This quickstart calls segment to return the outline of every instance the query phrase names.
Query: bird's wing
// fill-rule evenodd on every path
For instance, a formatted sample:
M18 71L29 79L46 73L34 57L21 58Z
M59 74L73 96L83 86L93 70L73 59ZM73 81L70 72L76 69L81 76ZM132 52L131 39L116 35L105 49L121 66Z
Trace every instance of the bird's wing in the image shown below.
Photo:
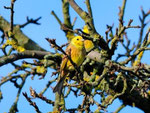
M61 72L66 68L68 60L69 60L67 56L65 54L62 59L61 66L60 65L60 70ZM66 52L65 50L66 54L70 56L71 54L71 47L72 49L71 45L69 45L66 50Z
M64 55L64 58L63 56L60 68L61 73L63 69L64 70L67 65L68 60L67 56Z

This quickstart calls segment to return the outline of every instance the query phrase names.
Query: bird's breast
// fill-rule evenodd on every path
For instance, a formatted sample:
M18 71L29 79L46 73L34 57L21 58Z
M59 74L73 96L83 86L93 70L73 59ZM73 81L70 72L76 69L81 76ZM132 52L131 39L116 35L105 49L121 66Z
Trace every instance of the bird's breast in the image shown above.
M82 63L84 61L86 52L85 53L85 48L82 48L82 50L80 50L77 48L73 48L73 50L71 50L71 58L74 63L79 67ZM67 67L71 68L68 70L73 70L73 68L74 68L70 62L69 60L68 65Z

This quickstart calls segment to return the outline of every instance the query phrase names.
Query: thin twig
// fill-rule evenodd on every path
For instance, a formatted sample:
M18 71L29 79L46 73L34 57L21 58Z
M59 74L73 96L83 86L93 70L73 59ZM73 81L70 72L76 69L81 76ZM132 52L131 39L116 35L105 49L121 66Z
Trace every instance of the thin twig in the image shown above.
M89 14L91 18L93 18L91 5L90 2L90 0L86 0L86 5L88 10L88 14Z
M77 17L75 17L72 23L72 26L74 26L77 19Z
M54 11L51 11L51 13L56 19L60 26L61 24L62 26L62 22L61 21L55 13Z
M134 54L130 56L125 60L119 63L122 64L126 64L137 56L140 52L145 50L149 50L150 48L142 47L138 49L133 53Z
M126 4L127 0L123 0L122 7L120 9L119 16L119 20L123 22L123 20L125 9ZM121 28L122 25L124 25L120 23L119 26L119 31Z
M24 93L25 92L22 93L23 95L27 100L30 104L30 105L34 107L37 113L42 113L39 109L35 102L32 102L30 98L28 96L26 92Z
M14 102L9 111L11 113L15 111L18 112L17 106L18 100L19 102L19 97L21 93L23 87L29 74L30 73L25 73L27 74L23 74L25 75L23 76L21 84L18 86L19 90L18 90L15 102Z
M13 29L14 21L14 4L16 0L11 0L11 6L9 7L4 6L5 9L10 9L11 13L10 18L10 32L13 33ZM12 36L11 38L13 38Z
M148 23L145 23L146 18L149 14L150 16L150 9L146 14L142 7L141 6L142 18L140 15L139 17L140 23L141 21L141 26L139 39L136 47L137 49L140 48L142 41L143 36L143 32L145 27Z
M133 21L134 20L130 19L127 26L122 26L120 30L118 32L118 29L116 29L116 36L115 34L114 38L111 43L111 55L114 55L115 49L116 51L117 44L120 40L121 35L125 32L126 29L133 28L140 28L140 26L131 26L131 24Z
M35 98L38 98L44 101L49 104L52 104L54 107L54 102L53 101L48 99L41 94L37 94L35 90L32 89L32 87L30 87L30 95Z
M36 19L29 19L29 17L27 17L27 22L21 25L20 26L19 24L20 28L24 28L26 26L31 23L38 25L39 25L41 24L37 22L42 18L40 17Z
M40 92L40 94L44 94L52 83L56 81L56 77L54 80L47 81L49 82L47 83L45 88Z
M14 19L14 4L16 0L11 0L11 14L10 27L10 31L13 32Z

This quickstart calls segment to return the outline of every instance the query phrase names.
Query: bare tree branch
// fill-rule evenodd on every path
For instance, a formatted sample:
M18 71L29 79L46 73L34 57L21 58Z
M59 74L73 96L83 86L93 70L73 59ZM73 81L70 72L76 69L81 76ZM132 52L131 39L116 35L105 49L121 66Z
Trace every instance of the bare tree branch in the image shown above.
M19 53L15 53L13 54L8 56L4 56L0 58L0 66L2 66L9 63L22 59L28 58L43 59L44 59L44 56L50 54L52 55L50 59L49 57L50 60L55 60L53 61L61 59L60 58L60 56L58 55L53 54L53 53L41 51L33 51L27 50L24 52Z

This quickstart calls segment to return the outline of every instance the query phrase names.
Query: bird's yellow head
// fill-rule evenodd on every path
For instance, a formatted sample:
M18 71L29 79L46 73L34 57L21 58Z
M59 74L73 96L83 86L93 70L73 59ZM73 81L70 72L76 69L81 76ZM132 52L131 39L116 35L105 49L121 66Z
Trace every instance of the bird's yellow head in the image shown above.
M71 40L71 44L72 44L78 48L83 48L84 46L84 39L80 36L76 36Z

